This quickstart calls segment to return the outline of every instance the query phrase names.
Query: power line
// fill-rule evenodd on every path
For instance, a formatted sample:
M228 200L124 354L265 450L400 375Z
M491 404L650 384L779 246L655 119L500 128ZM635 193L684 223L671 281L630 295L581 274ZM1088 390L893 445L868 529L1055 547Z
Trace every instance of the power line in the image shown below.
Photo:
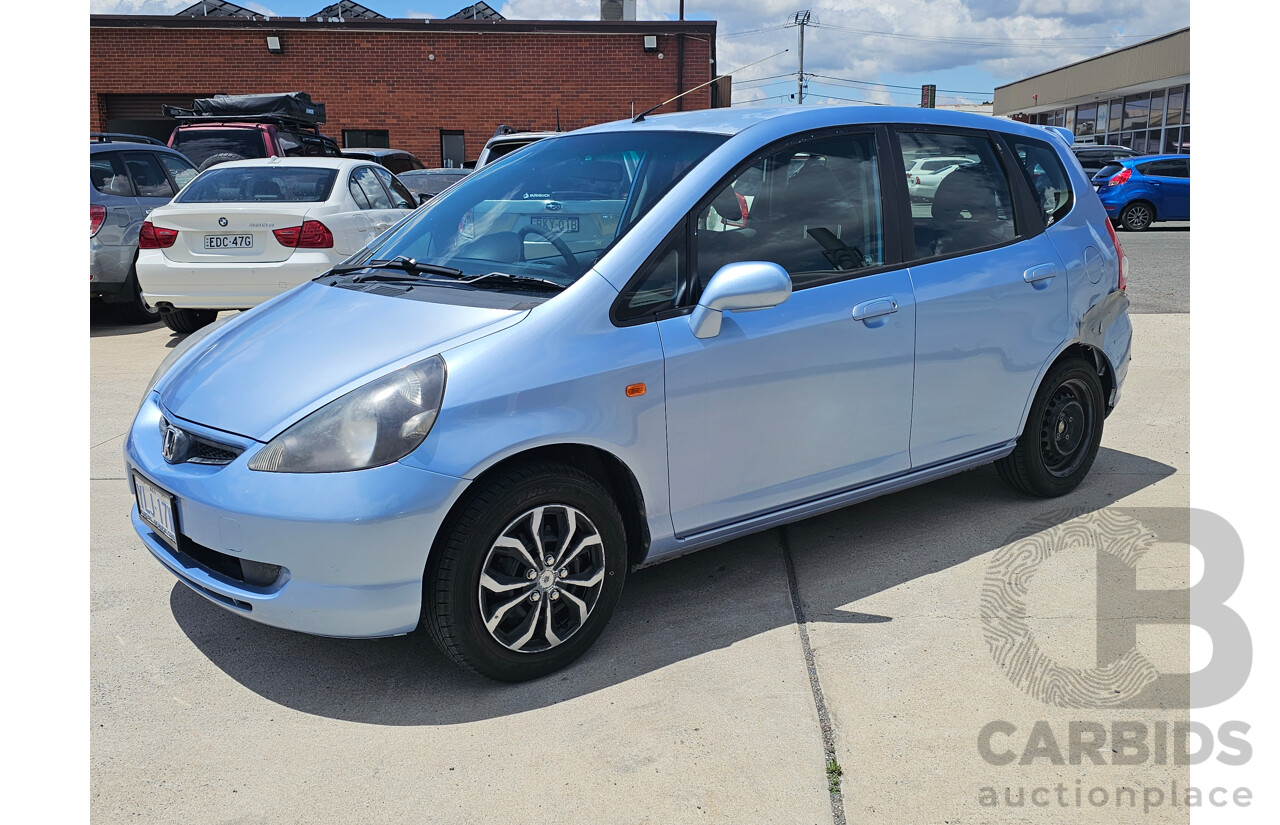
M865 81L835 77L818 74L810 74L814 77L820 77L841 82L852 84L891 88L909 90L914 90L914 93L918 93L918 87L898 84L891 84L879 82ZM982 91L974 90L961 90L939 89L936 91L959 94L986 95L994 94L992 90L986 90Z
M1039 45L1069 41L1099 41L1106 42L1118 39L1148 39L1157 35L1107 35L1079 37L1068 37L1056 36L1040 38L1002 38L954 37L905 34L872 30L866 30L826 23L816 22L812 25L835 30L867 35L935 42L943 42L967 45Z

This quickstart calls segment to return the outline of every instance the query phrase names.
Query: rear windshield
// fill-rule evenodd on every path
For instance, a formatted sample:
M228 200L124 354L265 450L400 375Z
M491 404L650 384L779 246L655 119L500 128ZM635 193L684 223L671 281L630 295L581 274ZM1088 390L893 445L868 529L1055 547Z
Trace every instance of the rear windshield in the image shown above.
M336 169L305 167L217 166L203 172L184 189L174 201L180 203L275 202L321 202L328 199L338 173Z
M174 138L173 147L181 152L197 166L202 165L210 157L221 154L233 154L243 159L260 158L268 156L261 132L257 129L180 129Z
M1124 168L1121 164L1109 163L1101 168L1094 176L1096 178L1108 179L1118 173Z

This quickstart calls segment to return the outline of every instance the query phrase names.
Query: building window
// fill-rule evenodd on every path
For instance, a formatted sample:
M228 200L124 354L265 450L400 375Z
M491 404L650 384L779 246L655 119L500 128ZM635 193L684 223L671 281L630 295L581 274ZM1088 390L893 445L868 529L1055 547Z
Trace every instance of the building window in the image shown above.
M1147 128L1150 106L1149 94L1127 96L1124 101L1123 130L1137 130Z
M440 132L442 167L458 168L463 166L465 161L465 152L464 131L442 130Z
M344 148L390 148L388 130L376 130L344 129L342 131Z

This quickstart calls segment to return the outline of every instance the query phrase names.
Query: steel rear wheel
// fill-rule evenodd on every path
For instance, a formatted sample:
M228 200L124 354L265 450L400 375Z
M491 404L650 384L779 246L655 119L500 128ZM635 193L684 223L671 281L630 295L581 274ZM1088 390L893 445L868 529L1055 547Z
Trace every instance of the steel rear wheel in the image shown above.
M1102 434L1104 412L1103 391L1100 379L1092 364L1082 359L1072 358L1055 365L1046 376L1037 394L1022 434L1013 452L995 464L1003 480L1027 495L1049 497L1064 495L1077 487L1088 473L1096 457Z
M513 682L536 678L563 667L582 655L602 632L618 601L625 578L628 557L621 516L609 492L597 480L573 467L547 461L518 467L478 485L443 529L428 565L424 582L423 623L440 648L458 663L491 678Z

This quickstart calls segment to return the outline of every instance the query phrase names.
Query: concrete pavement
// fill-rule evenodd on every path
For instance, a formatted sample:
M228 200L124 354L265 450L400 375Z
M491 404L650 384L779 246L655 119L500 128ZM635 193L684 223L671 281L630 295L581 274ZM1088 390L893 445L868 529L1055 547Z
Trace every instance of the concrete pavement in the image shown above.
M458 671L421 635L378 641L325 640L259 626L191 594L153 561L132 534L120 456L121 441L146 382L175 339L166 328L98 326L91 331L91 799L96 823L126 822L737 823L1099 821L1130 818L1129 810L1089 804L1090 788L1135 788L1187 783L1186 767L1053 763L1049 756L1001 767L983 759L976 743L987 722L1008 721L1019 733L994 737L995 750L1021 752L1034 722L1046 721L1066 753L1070 722L1178 721L1185 710L1084 710L1048 705L1017 686L991 655L984 632L992 619L981 598L1001 552L1038 520L1052 529L1105 506L1136 514L1151 531L1165 530L1145 508L1188 506L1189 315L1136 315L1134 358L1121 407L1106 423L1103 447L1092 475L1075 494L1053 502L1019 498L984 468L639 571L630 578L619 611L594 649L567 670L529 685L499 685ZM1093 553L1060 552L1039 568L1027 598L1027 615L1045 653L1065 664L1088 669L1095 641ZM822 723L791 596L788 555L836 759L843 770L839 795L830 796ZM1186 556L1163 546L1140 563L1139 586L1186 586ZM1152 661L1172 669L1189 659L1186 632L1142 628L1137 644ZM1002 794L1020 788L1052 803L1010 810ZM1152 810L1149 821L1185 821L1185 807ZM1000 797L996 806L982 804L988 786Z

